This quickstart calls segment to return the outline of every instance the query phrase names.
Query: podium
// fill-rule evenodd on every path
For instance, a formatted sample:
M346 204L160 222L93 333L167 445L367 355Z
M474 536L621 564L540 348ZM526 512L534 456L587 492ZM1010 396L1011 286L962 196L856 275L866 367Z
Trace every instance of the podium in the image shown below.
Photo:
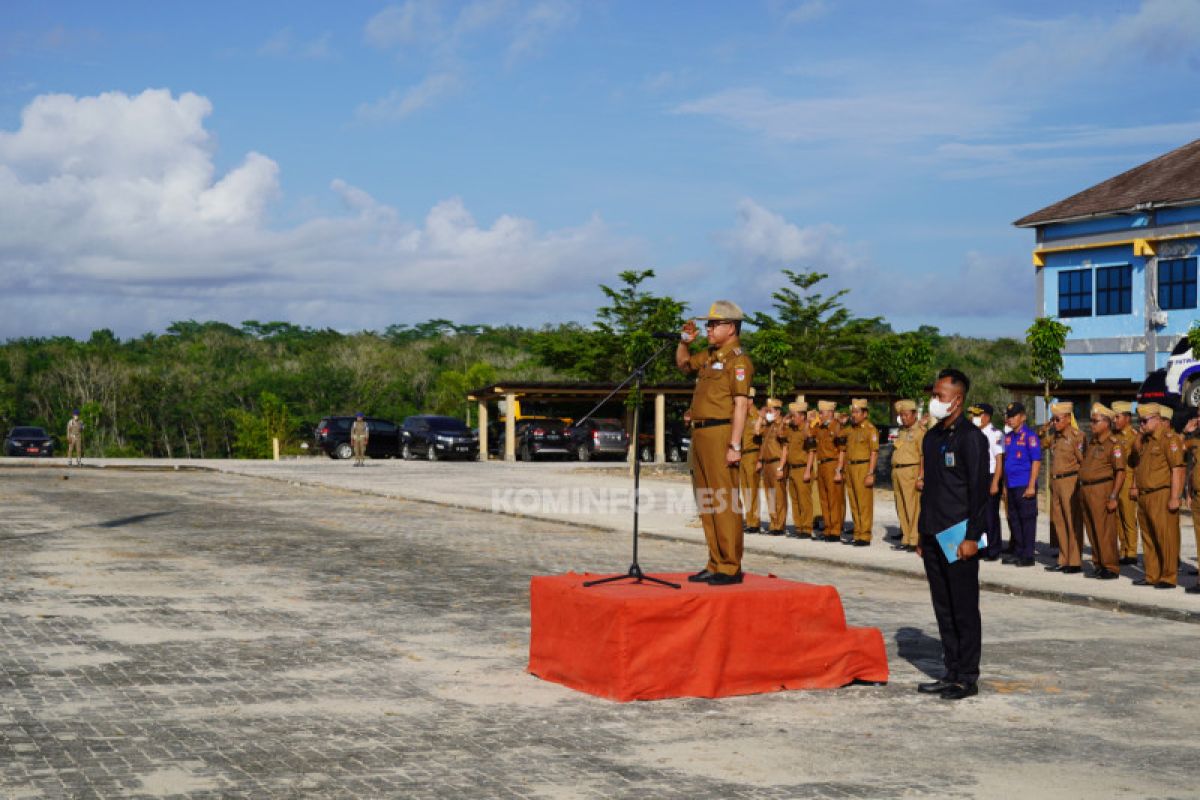
M857 681L886 682L889 674L883 636L877 628L847 628L839 594L834 587L746 574L743 584L718 587L686 582L686 573L660 576L684 585L680 591L643 583L616 583L588 588L581 586L590 576L571 574L533 577L530 586L531 624L529 672L545 680L615 701L664 699L674 697L720 697L793 689L831 689Z

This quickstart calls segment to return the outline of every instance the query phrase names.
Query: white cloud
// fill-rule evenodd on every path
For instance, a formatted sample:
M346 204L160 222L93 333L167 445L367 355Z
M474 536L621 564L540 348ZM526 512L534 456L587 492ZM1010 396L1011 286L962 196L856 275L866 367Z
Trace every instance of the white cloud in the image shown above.
M434 0L408 0L403 4L389 6L369 19L365 27L364 34L368 43L382 49L419 44L429 44L442 37L442 22L439 3Z
M361 189L336 180L330 186L346 206L345 214L318 216L283 230L267 225L267 211L279 193L279 167L267 156L249 152L238 166L219 176L213 165L213 139L202 123L212 109L205 97L148 90L135 97L113 92L95 97L41 96L25 108L19 130L0 133L0 272L6 276L6 291L0 299L0 336L87 332L83 326L109 326L128 336L182 318L250 319L281 318L301 323L349 328L378 327L400 320L444 316L465 321L542 320L586 315L594 305L593 287L644 256L637 243L615 236L598 217L571 228L543 231L532 221L504 214L490 224L477 223L459 197L437 202L423 220L411 223Z
M403 90L394 90L387 95L374 102L360 105L356 112L357 118L365 120L401 119L431 105L437 100L458 90L462 84L461 78L453 72L441 72L428 75L420 83Z
M803 0L797 3L787 3L777 0L772 3L775 13L782 18L785 25L801 25L820 18L828 14L830 10L827 0Z
M327 32L308 42L297 40L291 28L285 27L274 33L258 48L257 53L261 56L280 58L297 58L311 60L318 60L329 58L333 53L330 43L332 35Z
M576 0L540 0L527 10L517 25L513 38L508 49L508 60L510 64L540 50L548 40L561 31L573 26L579 18L579 8Z

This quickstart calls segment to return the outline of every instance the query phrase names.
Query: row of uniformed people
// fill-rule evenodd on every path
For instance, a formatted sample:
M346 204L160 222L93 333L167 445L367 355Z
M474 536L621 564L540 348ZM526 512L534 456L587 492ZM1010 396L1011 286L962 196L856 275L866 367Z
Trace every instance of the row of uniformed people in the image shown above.
M1170 429L1171 409L1157 404L1140 404L1141 432L1134 431L1132 404L1119 402L1111 408L1098 404L1092 408L1090 438L1079 430L1069 402L1051 406L1052 420L1037 433L1028 428L1023 404L1013 402L1005 409L1003 434L992 425L993 407L982 403L970 408L971 417L991 442L991 527L982 558L1023 567L1033 566L1037 516L1037 484L1044 451L1050 454L1052 547L1057 548L1058 562L1046 569L1070 574L1082 572L1082 540L1086 529L1094 568L1086 576L1106 580L1118 578L1120 565L1137 563L1137 530L1142 531L1145 577L1133 583L1167 589L1176 586L1180 536L1178 509L1182 501L1185 451L1200 457L1200 436L1184 439ZM874 479L878 453L878 431L868 418L868 401L853 399L847 420L839 420L835 403L822 400L814 411L803 400L787 405L772 397L760 410L752 404L743 435L740 473L746 533L760 533L760 495L765 494L769 524L766 534L869 546L872 540ZM900 533L896 549L915 551L923 469L921 450L925 427L912 400L895 403L899 426L890 463ZM1200 517L1200 458L1194 459L1192 512ZM841 536L847 498L853 521L853 536ZM999 514L1004 505L1009 529L1009 545L1005 549ZM824 523L822 534L813 525L818 503ZM1200 421L1192 421L1184 433L1200 433ZM793 531L785 534L789 504L792 510Z

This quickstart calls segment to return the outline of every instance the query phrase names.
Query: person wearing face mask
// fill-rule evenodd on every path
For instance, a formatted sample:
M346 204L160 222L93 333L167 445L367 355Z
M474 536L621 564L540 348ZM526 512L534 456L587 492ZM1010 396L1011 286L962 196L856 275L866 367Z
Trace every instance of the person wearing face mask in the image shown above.
M1130 496L1130 491L1134 483L1132 465L1129 459L1137 433L1133 425L1133 403L1126 401L1115 401L1110 405L1115 415L1113 427L1113 436L1119 441L1126 458L1125 479L1122 483L1118 501L1120 552L1119 565L1133 565L1138 563L1138 538L1137 505Z
M742 457L740 463L740 483L744 513L744 534L758 534L761 529L759 501L760 481L758 466L761 438L756 432L756 424L761 415L754 404L756 390L752 386L749 391L750 402L742 442Z
M1120 442L1112 433L1112 421L1116 413L1100 403L1094 403L1091 410L1091 437L1087 444L1079 475L1079 486L1094 570L1088 577L1103 580L1117 579L1119 575L1117 523L1118 499L1125 476L1125 453Z
M991 477L988 466L990 444L979 429L965 421L963 413L970 382L966 375L954 368L941 370L931 392L929 412L937 422L927 433L922 444L925 469L918 528L920 537L917 552L923 561L943 649L944 673L938 680L917 685L919 693L936 694L946 700L960 700L977 694L981 651L981 621L979 609L979 572L978 543L988 527L988 502ZM955 561L949 562L935 535L965 521L965 538L958 546Z
M1133 581L1134 585L1170 589L1176 588L1180 541L1179 512L1185 480L1184 447L1181 439L1170 427L1166 408L1155 403L1138 403L1137 412L1142 424L1142 431L1135 441L1133 455L1135 485L1130 493L1138 505L1143 548L1144 578Z
M758 468L761 476L761 484L765 494L769 519L767 535L782 536L785 532L787 509L787 500L785 484L788 439L786 424L781 415L782 402L775 398L768 398L763 414L756 423L755 430L761 440Z
M1079 474L1084 452L1084 436L1074 424L1073 402L1059 402L1051 405L1051 425L1041 440L1043 449L1051 451L1052 479L1051 504L1052 523L1057 533L1059 552L1056 564L1047 566L1045 570L1069 574L1082 573L1082 511L1078 492Z
M1002 473L1003 435L992 423L994 409L989 403L980 403L971 407L972 422L983 432L989 443L989 466L992 478L990 489L988 539L983 558L988 561L996 561L1000 559L1003 549L1003 540L1000 519L1001 494L1000 483Z
M922 445L926 429L917 423L916 403L911 400L899 400L894 404L900 429L893 444L892 465L892 482L894 498L901 531L901 540L893 549L915 552L918 542L917 524L920 506L920 494L918 487L923 481L923 468Z
M820 504L824 523L824 542L837 542L841 540L845 509L843 474L846 452L846 439L841 427L834 418L836 404L831 401L818 401L820 420L813 432L815 443L817 478Z
M808 404L804 401L790 402L787 430L787 471L786 488L793 521L793 531L787 534L789 538L811 538L813 534L813 515L812 470L815 442L809 429L808 416Z
M851 424L846 434L848 467L846 484L848 491L853 522L853 538L843 543L859 547L870 546L872 540L873 518L873 491L878 454L879 438L878 430L869 420L869 403L864 397L851 400Z
M1013 555L1004 559L1004 563L1022 567L1034 567L1038 507L1036 492L1042 457L1040 442L1034 431L1026 423L1025 406L1019 402L1012 402L1006 407L1005 415L1007 432L1004 437L1002 469L1005 501Z

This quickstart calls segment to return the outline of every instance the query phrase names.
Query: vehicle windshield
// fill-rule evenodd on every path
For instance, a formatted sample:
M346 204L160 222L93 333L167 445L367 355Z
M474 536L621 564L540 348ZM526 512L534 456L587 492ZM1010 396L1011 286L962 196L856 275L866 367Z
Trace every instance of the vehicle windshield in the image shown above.
M565 427L563 421L558 419L547 419L543 420L531 420L527 423L529 427L538 428L545 430L560 431Z
M47 437L45 430L37 427L17 427L11 430L10 437Z
M596 421L595 426L597 430L609 432L621 432L623 429L621 425L614 421Z
M455 418L445 417L434 417L429 419L428 423L431 428L437 431L445 433L462 433L469 432L469 430L463 421Z

